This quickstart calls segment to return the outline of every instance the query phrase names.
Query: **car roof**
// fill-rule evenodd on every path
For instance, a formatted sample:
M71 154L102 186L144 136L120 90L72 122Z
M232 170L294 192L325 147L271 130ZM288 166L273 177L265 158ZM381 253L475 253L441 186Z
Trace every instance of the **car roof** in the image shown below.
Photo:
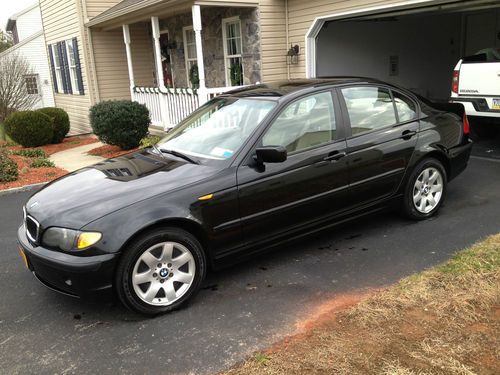
M263 84L258 84L230 91L224 94L223 96L228 96L244 98L245 97L265 97L278 99L279 98L289 94L301 91L308 91L308 90L324 86L340 85L354 83L383 83L383 82L375 79L362 77L327 77L329 78L306 79L299 79L276 81Z

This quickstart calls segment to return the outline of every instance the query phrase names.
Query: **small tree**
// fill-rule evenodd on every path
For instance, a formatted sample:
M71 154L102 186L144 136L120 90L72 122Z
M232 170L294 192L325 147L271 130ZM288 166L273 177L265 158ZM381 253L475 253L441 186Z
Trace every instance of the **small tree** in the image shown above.
M28 94L25 79L26 76L32 74L32 70L28 61L18 54L12 53L0 58L0 122L3 122L6 117L11 113L15 111L30 109L37 100L37 96Z
M12 46L13 45L12 40L12 39L8 33L7 33L2 30L0 30L0 53L6 50Z

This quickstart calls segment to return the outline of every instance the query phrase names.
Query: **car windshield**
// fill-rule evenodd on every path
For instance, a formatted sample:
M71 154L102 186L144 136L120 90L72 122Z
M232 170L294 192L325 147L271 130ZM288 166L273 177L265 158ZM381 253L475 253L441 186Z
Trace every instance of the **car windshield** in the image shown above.
M276 102L268 100L228 97L230 98L215 98L204 105L184 120L157 144L158 149L165 151L172 151L197 158L202 158L216 160L223 160L231 158L239 149L265 117L275 106Z

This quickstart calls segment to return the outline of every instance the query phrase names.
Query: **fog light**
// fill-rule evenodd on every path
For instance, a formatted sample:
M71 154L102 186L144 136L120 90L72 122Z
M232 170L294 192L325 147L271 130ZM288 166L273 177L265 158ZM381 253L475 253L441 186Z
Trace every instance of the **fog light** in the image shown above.
M77 243L77 247L78 249L82 249L90 246L96 243L102 238L102 234L97 232L82 232L78 237Z

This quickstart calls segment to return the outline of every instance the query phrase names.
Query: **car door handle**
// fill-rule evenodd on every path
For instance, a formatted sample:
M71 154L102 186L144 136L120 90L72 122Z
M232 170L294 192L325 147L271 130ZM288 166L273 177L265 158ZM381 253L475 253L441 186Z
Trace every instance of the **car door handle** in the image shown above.
M402 132L402 137L404 140L408 140L412 138L413 136L417 134L417 132L412 130L406 130Z
M322 159L325 161L330 161L334 162L339 160L347 155L346 152L344 152L334 151L330 153L324 158Z

